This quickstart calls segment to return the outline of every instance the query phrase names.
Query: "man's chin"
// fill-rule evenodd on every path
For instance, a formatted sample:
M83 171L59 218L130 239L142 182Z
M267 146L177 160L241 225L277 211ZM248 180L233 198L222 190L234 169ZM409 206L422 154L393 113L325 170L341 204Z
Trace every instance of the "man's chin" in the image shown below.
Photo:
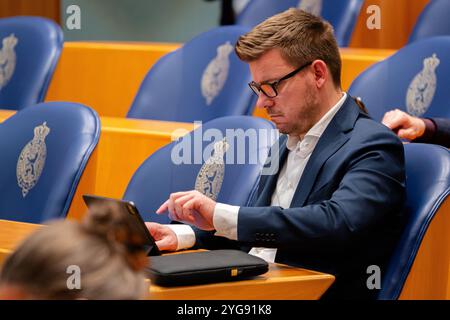
M281 117L276 116L270 119L275 125L278 131L282 134L289 134L291 130L287 127L285 122L283 120L285 119L281 119Z
M284 134L288 134L290 133L290 129L289 131L288 128L285 127L280 125L280 126L276 124L276 127L279 132L279 133Z

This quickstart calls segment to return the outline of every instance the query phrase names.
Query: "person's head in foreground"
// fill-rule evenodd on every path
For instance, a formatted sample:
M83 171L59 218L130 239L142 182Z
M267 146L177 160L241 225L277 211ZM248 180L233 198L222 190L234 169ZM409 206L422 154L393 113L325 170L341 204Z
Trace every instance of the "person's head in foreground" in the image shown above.
M66 220L56 222L40 228L30 236L5 260L0 275L0 299L138 299L145 298L148 293L148 286L142 271L147 261L142 246L141 240L135 237L135 231L120 214L117 207L112 206L102 206L90 210L81 223Z

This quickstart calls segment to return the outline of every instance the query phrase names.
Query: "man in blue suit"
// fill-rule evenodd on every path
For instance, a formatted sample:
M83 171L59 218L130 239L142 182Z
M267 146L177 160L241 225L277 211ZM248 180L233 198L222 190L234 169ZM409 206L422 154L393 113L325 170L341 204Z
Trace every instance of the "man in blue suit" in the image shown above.
M375 296L377 292L367 287L368 266L376 265L383 269L401 230L402 222L401 213L405 195L404 153L401 141L383 125L370 119L358 104L341 89L340 82L341 64L339 52L331 26L320 18L296 9L290 9L267 20L239 39L236 49L238 56L248 63L254 80L249 85L258 96L257 106L265 108L282 135L279 150L273 149L271 159L278 159L280 171L272 175L262 175L251 206L239 207L218 203L196 191L174 193L156 212L160 214L168 211L171 219L194 225L194 229L187 225L163 225L147 223L161 250L177 250L192 247L220 248L231 247L247 250L267 260L335 274L336 280L324 297L331 298L366 298Z

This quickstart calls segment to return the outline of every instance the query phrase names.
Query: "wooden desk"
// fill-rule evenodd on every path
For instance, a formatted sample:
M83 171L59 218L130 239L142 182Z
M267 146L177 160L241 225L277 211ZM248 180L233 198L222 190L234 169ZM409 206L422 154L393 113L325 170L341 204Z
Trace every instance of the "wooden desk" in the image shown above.
M179 48L182 44L172 43L152 43L138 42L134 43L94 42L68 42L64 44L61 56L48 90L45 101L71 101L81 103L89 106L96 110L100 116L125 117L130 107L142 81L149 70L162 56ZM373 64L380 61L393 54L396 50L348 48L340 48L342 63L342 89L347 90L352 82L360 73ZM265 110L255 109L253 115L268 119Z
M266 299L275 300L310 300L319 299L334 281L334 276L305 269L291 267L286 265L278 264L270 264L269 271L265 274L250 280L202 285L168 288L152 285L150 291L150 298L157 300L262 300Z
M0 220L0 266L2 265L7 255L13 251L16 246L30 234L37 229L41 225L27 223L10 221L4 220Z
M254 279L242 281L170 288L165 288L151 284L150 295L151 299L209 300L220 299L242 299L246 300L257 299L279 299L283 300L292 299L317 299L327 290L334 280L334 276L304 269L296 268L278 264L271 264L269 272ZM2 264L7 254L11 253L18 244L27 236L41 226L39 225L10 221L0 220L0 265Z
M414 261L401 293L400 298L402 300L450 300L450 203L450 196L447 196L435 215L428 228L421 243Z
M9 118L17 112L14 110L0 109L0 123L4 121Z
M387 58L396 52L396 50L379 49L345 48L340 48L341 57L342 61L342 65L341 82L343 90L348 90L351 84L356 77L370 66Z

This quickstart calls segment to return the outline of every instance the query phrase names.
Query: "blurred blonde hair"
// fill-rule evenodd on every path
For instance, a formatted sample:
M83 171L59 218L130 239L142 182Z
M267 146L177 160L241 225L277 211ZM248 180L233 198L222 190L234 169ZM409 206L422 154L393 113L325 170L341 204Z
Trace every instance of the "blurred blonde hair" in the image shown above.
M136 239L133 239L133 229L114 206L97 207L89 211L82 223L65 220L55 222L39 229L25 240L6 260L0 274L0 284L21 288L34 298L41 299L142 299L148 294L148 284L145 280L143 271L139 269L135 260L146 256L143 252L131 252L128 248L130 244L137 245ZM67 272L69 266L78 266L81 271L81 289L68 289L67 281L70 276Z

